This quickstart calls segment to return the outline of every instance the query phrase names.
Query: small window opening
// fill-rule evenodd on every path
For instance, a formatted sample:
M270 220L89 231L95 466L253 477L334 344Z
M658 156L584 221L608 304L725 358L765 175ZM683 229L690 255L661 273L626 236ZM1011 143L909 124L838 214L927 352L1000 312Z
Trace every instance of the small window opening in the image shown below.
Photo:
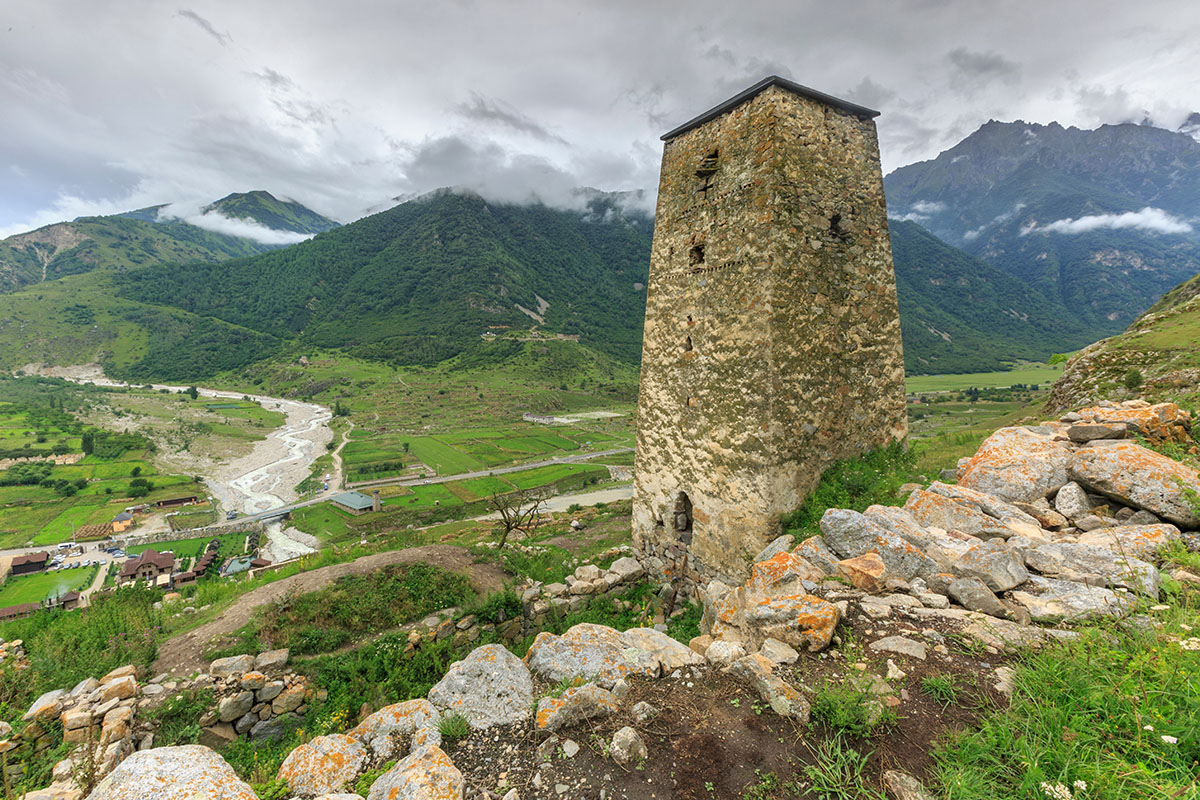
M687 322L689 325L693 324L693 319L692 315L687 315Z
M673 514L673 525L674 531L685 545L690 545L692 540L693 526L693 506L687 494L680 491L675 502Z
M840 213L834 213L830 218L830 232L835 235L840 236L844 234L841 225L842 221Z
M693 350L693 343L691 337L687 336L685 340L683 348L685 352L689 352Z
M705 248L703 244L699 244L692 247L689 251L689 266L696 267L703 264L705 260Z
M696 171L696 177L705 177L713 175L718 171L719 165L719 149L714 149L708 154L702 160Z

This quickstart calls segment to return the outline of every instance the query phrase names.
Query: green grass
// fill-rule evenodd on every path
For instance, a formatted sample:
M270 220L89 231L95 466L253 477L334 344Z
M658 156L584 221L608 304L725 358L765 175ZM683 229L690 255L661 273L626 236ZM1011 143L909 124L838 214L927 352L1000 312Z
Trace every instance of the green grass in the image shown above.
M1018 384L1050 384L1057 380L1062 374L1061 366L1051 366L1043 364L1027 364L1008 371L935 375L913 375L906 378L906 391L910 393L959 391L972 387L1006 387Z
M96 570L88 568L76 568L61 571L10 577L0 589L0 607L4 607L33 602L39 602L53 596L61 595L73 590L80 590L88 585L94 576Z
M352 516L337 509L329 502L305 507L292 512L292 525L303 532L316 536L324 541L339 541L351 538L357 535L352 525Z
M580 476L595 477L607 476L608 472L606 468L596 465L583 463L557 464L520 472L506 474L504 478L520 489L527 489L545 485L567 478Z
M1177 641L1196 635L1196 609L1187 607L1170 612L1162 630L1109 627L1085 632L1078 642L1024 654L1014 679L1015 690L1009 708L987 716L976 729L950 738L935 753L937 779L947 800L980 800L999 797L1039 798L1045 795L1040 785L1087 783L1088 788L1078 797L1122 800L1197 797L1196 768L1200 761L1200 652L1183 649ZM1180 624L1189 624L1192 630L1181 630Z

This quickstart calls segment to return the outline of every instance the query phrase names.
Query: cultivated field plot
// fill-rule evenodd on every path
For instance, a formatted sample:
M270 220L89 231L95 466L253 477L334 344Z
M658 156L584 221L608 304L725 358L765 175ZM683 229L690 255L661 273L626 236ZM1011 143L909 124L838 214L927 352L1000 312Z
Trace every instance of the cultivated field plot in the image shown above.
M89 584L94 576L94 568L77 568L46 573L10 577L0 589L0 608L27 603L36 602L74 590L81 590Z
M355 429L343 451L349 483L401 476L419 476L427 467L440 476L482 471L562 455L569 455L626 444L628 438L585 427L549 426L523 423L512 427L481 428L420 436L393 434L370 435Z
M999 371L995 372L910 376L905 379L906 391L910 394L926 392L952 392L961 391L972 387L981 388L1007 387L1019 384L1028 386L1035 385L1047 388L1062 375L1062 366L1051 366L1044 364L1027 364L1009 371Z
M214 537L206 537L172 540L129 547L126 551L128 555L137 555L149 549L153 549L161 553L170 551L178 558L195 558L200 556L207 545ZM244 552L247 535L243 533L221 535L219 538L222 555L235 555Z

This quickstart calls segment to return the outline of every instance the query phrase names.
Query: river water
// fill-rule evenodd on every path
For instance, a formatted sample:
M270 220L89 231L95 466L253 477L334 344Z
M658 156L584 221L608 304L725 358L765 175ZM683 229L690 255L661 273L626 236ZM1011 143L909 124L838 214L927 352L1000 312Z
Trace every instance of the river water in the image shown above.
M267 409L283 413L286 421L263 440L255 442L250 452L218 467L214 474L205 476L207 488L225 510L235 510L242 514L255 513L284 505L299 499L293 488L310 474L314 460L325 452L332 435L329 423L332 418L331 410L315 403L196 387L201 396L219 399L241 400L245 395ZM261 556L276 563L316 551L318 543L314 537L274 521L266 524L267 542L261 547ZM99 369L56 370L52 373L73 381L113 387L130 388L129 384L105 378ZM189 387L154 384L153 388L179 392Z

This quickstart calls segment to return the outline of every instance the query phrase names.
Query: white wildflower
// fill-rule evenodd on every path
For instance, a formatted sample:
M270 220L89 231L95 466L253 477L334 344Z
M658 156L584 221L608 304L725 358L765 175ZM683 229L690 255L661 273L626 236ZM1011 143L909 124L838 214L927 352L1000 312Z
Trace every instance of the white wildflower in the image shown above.
M1041 782L1040 788L1044 795L1051 800L1072 800L1072 794L1069 788L1061 783L1057 783Z
M1072 783L1074 789L1079 792L1083 792L1087 790L1088 784L1083 780L1077 780Z
M1147 724L1143 726L1143 730L1148 731L1153 731L1154 729L1152 725Z
M1162 611L1169 610L1171 606L1162 604L1156 604L1149 609L1152 611Z
M1177 738L1172 736L1166 735L1162 735L1161 738L1164 743L1169 744L1177 744L1178 740Z
M1195 637L1183 640L1179 643L1182 649L1190 651L1200 651L1200 638Z
M1182 630L1186 631L1190 631L1193 630L1192 626L1185 624L1181 623L1179 626Z

